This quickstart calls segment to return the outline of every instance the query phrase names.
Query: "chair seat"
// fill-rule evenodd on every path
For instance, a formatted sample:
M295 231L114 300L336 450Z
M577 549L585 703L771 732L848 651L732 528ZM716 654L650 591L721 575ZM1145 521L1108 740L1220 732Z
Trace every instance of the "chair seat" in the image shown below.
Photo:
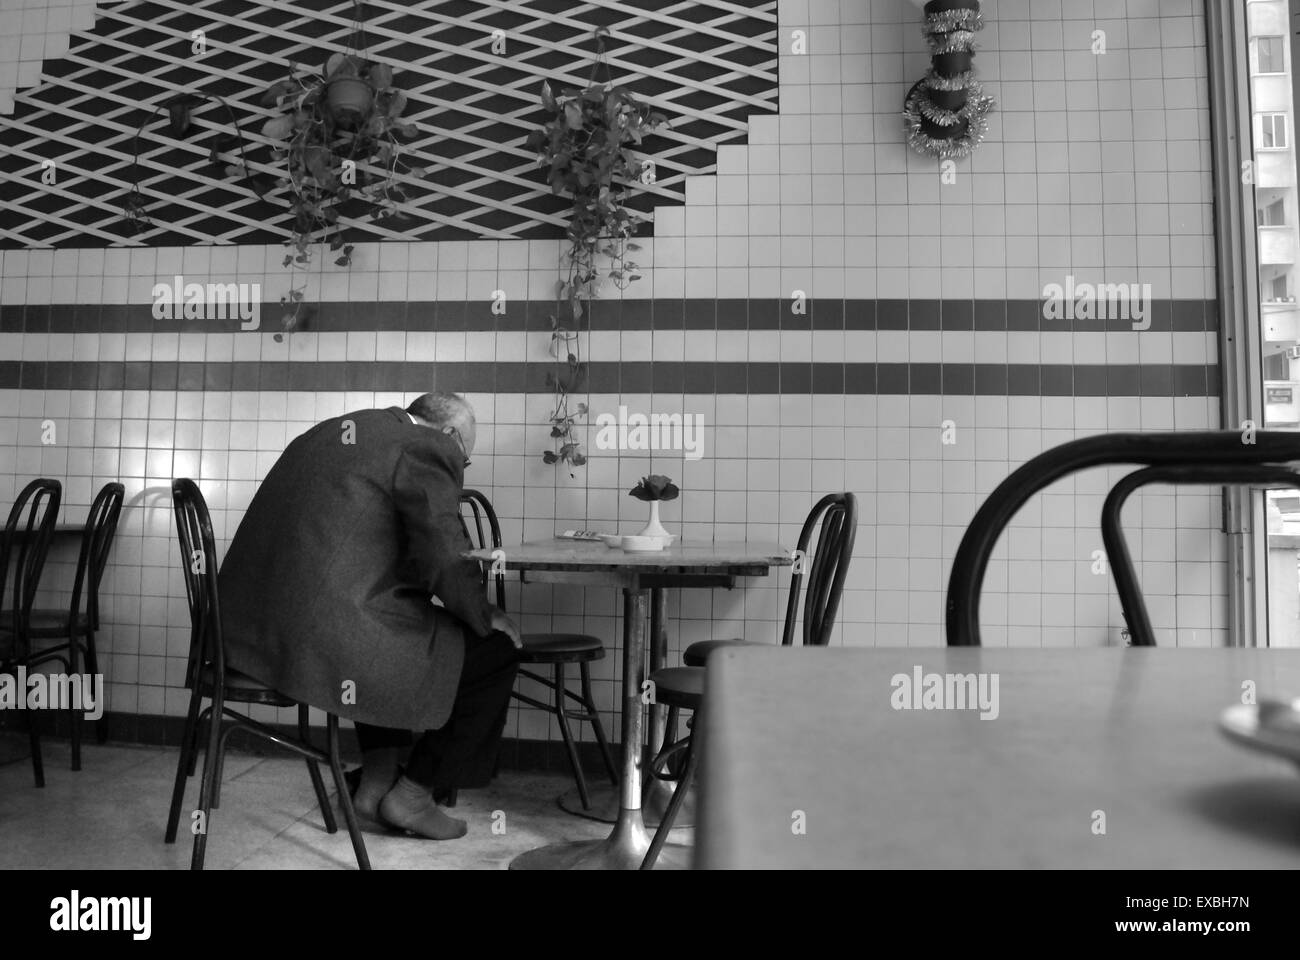
M695 710L702 703L706 668L687 666L662 669L654 672L649 678L654 685L654 697L656 702L667 706Z
M571 633L538 633L521 635L522 649L520 653L521 663L553 663L590 661L603 658L605 652L603 643L595 636Z
M702 667L707 665L707 658L714 650L725 647L746 646L757 646L754 642L738 638L732 639L714 639L694 642L687 647L683 654L683 663L688 666Z
M228 703L233 702L262 704L280 707L289 707L298 705L296 701L250 676L227 667L225 674L225 685L224 700ZM211 696L214 678L211 666L205 666L201 678L203 696Z

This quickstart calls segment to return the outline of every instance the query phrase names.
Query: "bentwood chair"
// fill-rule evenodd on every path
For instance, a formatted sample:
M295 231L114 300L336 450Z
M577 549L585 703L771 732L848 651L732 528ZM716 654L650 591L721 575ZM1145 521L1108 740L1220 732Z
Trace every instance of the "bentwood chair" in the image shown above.
M1102 537L1133 646L1155 646L1155 637L1120 524L1120 510L1135 489L1152 483L1232 485L1267 487L1300 487L1300 477L1291 466L1300 459L1300 435L1292 431L1256 431L1252 442L1246 443L1238 430L1102 434L1074 440L1045 451L1017 468L987 497L968 526L956 551L949 579L945 615L948 646L980 646L979 604L985 573L997 540L1018 511L1031 497L1060 478L1085 469L1107 466L1138 465L1142 468L1122 478L1111 489L1102 507Z
M29 638L42 644L37 654L42 657L67 649L70 658L75 645L83 658L88 672L92 676L100 674L94 634L99 628L99 588L113 542L124 498L124 484L112 481L103 487L93 502L83 530L70 607L33 609L30 615ZM72 770L80 770L80 716L74 713L71 730ZM107 742L108 717L101 716L96 727L98 743ZM48 641L60 641L51 647Z
M57 653L32 652L30 625L35 596L57 520L63 487L57 480L43 478L31 481L19 494L9 514L0 546L0 600L12 575L12 606L0 613L0 673L15 674L19 668L30 668L49 661L61 661L69 674L78 673L75 648L66 660ZM24 709L22 713L28 731L35 784L39 789L45 785L39 734L34 710ZM16 695L26 697L27 690L19 690ZM69 697L70 714L76 706Z
M164 841L175 843L186 783L196 767L200 726L206 721L207 742L199 798L200 822L195 830L191 870L202 870L213 808L217 806L224 757L230 735L238 729L276 744L304 757L328 833L338 832L335 816L320 773L319 763L329 764L358 865L363 871L371 868L340 760L338 716L327 712L327 748L323 751L312 743L308 720L308 707L246 675L226 667L218 590L218 560L208 507L196 484L190 479L174 479L172 484L173 504L181 550L181 560L191 617L191 640L186 682L191 694ZM298 708L298 738L293 737L230 709L232 703ZM211 703L200 710L204 698Z
M856 537L857 507L855 494L848 492L825 495L809 512L799 536L781 642L782 646L793 646L798 625L802 619L800 637L804 646L826 646L831 636ZM698 756L694 742L698 731L691 730L703 700L707 655L720 648L754 644L744 639L698 641L683 652L685 666L658 670L650 676L655 701L668 708L664 745L651 763L650 772L657 779L677 782L670 801L640 868L652 870L697 772ZM675 740L678 717L681 710L692 711L687 736ZM817 543L812 545L813 532L817 532Z
M618 779L604 730L592 694L589 665L605 656L603 643L594 636L572 633L536 633L522 635L521 664L552 668L549 677L525 668L519 670L520 675L538 682L553 692L553 700L549 704L517 691L513 692L513 698L556 716L583 809L590 810L590 797L569 720L590 721L610 782L617 785ZM479 549L500 549L502 542L498 519L488 498L478 490L464 489L460 502L471 514L473 526L466 524L466 533ZM497 606L505 610L504 571L484 573L494 580ZM581 693L575 693L567 688L566 667L570 664L577 665ZM568 706L573 700L578 707Z
M1112 487L1103 505L1101 525L1104 545L1116 585L1132 646L1156 646L1155 634L1122 528L1120 514L1129 496L1142 486L1158 483L1172 485L1245 485L1270 488L1289 487L1300 490L1300 474L1288 466L1249 464L1199 464L1188 463L1146 467L1124 477Z

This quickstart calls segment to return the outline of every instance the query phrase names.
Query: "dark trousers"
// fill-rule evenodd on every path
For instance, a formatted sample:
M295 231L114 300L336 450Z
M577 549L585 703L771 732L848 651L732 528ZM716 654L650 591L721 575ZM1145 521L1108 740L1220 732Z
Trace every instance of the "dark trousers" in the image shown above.
M485 638L466 632L465 653L460 683L449 719L442 728L425 732L417 738L411 731L355 723L358 740L363 752L383 748L413 746L406 764L405 776L441 795L452 789L487 786L494 772L498 750L518 667L518 652L505 634L494 633Z

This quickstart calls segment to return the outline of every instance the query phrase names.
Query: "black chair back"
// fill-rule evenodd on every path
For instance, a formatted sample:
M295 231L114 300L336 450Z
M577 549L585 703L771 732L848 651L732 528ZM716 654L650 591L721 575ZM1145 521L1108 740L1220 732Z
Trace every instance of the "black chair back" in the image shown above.
M945 616L948 646L980 646L979 604L985 572L997 541L1012 518L1031 497L1055 481L1080 470L1102 466L1125 465L1201 468L1220 466L1282 465L1300 461L1300 433L1279 431L1257 431L1248 444L1239 430L1101 434L1074 440L1048 450L1024 463L998 485L976 512L957 549L949 578ZM1139 607L1130 604L1121 592L1128 623L1139 623ZM1141 472L1129 477L1151 483L1154 475Z
M173 506L181 551L181 565L184 576L191 618L191 642L186 687L193 686L203 668L210 665L213 673L214 701L219 703L224 688L225 668L220 617L218 585L218 562L209 510L197 485L187 477L172 481Z
M857 523L857 502L852 492L825 495L813 508L802 527L797 546L799 560L792 577L782 640L783 645L792 646L799 613L801 587L803 592L802 641L804 645L825 646L830 639L854 545ZM810 551L811 537L820 524L816 546ZM805 572L808 581L804 587Z
M1115 582L1132 646L1156 646L1155 634L1122 528L1121 519L1122 508L1132 493L1144 486L1157 483L1176 485L1208 484L1219 485L1246 485L1271 488L1288 487L1300 490L1300 474L1286 466L1262 464L1193 464L1189 463L1146 467L1128 475L1116 483L1104 501L1101 522L1104 547Z
M462 507L461 520L468 539L479 549L499 549L502 541L499 522L491 503L483 493L476 489L463 489L460 499ZM505 604L504 572L499 570L493 575L489 567L484 573L484 583L486 587L489 576L495 580L496 605L504 611ZM468 508L473 520L473 530L467 522L464 508Z
M124 485L119 482L110 482L103 487L92 504L83 532L70 609L71 613L70 630L80 613L83 591L86 598L87 621L91 630L97 630L99 626L98 609L99 587L113 541L124 498Z
M9 612L12 622L8 625L17 639L17 655L21 657L28 651L30 616L45 561L53 535L61 501L62 487L58 480L43 478L31 481L20 493L9 514L0 548L0 602L12 572L13 597Z

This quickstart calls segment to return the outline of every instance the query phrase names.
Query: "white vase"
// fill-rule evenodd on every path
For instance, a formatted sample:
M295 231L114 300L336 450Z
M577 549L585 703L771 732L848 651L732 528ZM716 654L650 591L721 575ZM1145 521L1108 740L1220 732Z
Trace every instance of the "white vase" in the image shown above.
M660 501L649 501L650 509L650 516L648 524L637 534L640 536L661 538L667 544L671 536L660 523L659 514Z

